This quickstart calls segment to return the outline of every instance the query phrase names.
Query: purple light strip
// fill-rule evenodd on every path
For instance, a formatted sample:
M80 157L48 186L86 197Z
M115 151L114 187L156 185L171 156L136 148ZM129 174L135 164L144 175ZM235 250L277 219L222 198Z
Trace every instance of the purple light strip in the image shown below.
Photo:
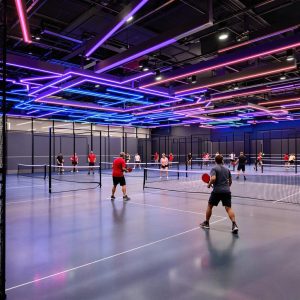
M39 112L41 110L34 110L32 111L31 111L25 114L28 114L26 115L32 114L36 112Z
M112 108L102 107L96 104L90 103L84 103L73 101L66 100L52 99L44 98L42 99L36 99L35 101L37 102L49 104L56 104L64 106L68 106L82 108L95 110L99 110L115 112L119 112L120 113L125 111L122 109L116 109Z
M147 92L148 91L153 93L153 92L157 94L158 95L164 95L169 96L169 93L165 92L163 92L151 89L145 88L140 88L138 89L143 90Z
M96 73L102 73L106 71L110 70L116 67L124 64L135 59L143 56L159 49L174 43L178 40L175 39L170 39L162 43L156 45L145 50L135 54L117 62L102 68L96 71Z
M37 116L36 117L36 118L40 118L50 115L56 114L60 112L66 111L66 109L62 109L62 110L55 111L48 113Z
M149 1L147 0L142 0L137 6L130 11L128 15L127 15L114 27L102 38L90 49L86 52L86 56L89 57L94 52L107 40L120 28L124 25L127 20L131 17L139 10Z
M125 80L119 83L123 84L133 81L146 77L147 77L154 74L154 72L148 72L141 75L142 74L140 74L135 77L133 77L129 79Z
M20 80L20 82L24 82L26 83L30 82L31 84L31 81L37 81L50 79L54 79L58 77L60 77L63 75L50 75L48 76L34 77L28 78L24 78Z
M40 72L45 73L53 74L56 75L60 75L60 76L63 74L55 72L43 69L36 68L24 65L12 63L11 62L7 62L7 65L14 66L14 67L18 67L26 69Z
M102 77L90 75L88 74L82 73L78 71L71 71L69 72L68 72L64 75L75 75L80 76L84 78L93 79L103 81L109 82L117 84L121 84L121 82L120 81L110 80L112 79L107 79Z
M52 81L49 83L45 85L44 85L40 88L36 89L30 93L28 94L31 96L32 96L37 93L48 88L49 87L54 87L55 89L55 85L71 78L73 76L69 75L67 76L65 76L56 80Z
M296 103L295 103L283 105L281 107L285 108L288 107L300 106L300 103L298 102Z

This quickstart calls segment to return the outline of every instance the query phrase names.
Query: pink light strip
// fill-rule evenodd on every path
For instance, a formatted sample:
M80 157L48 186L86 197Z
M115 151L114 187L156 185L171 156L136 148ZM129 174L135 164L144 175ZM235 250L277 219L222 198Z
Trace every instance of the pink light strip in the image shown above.
M254 43L268 38L282 34L296 29L300 26L298 25L296 26L290 27L282 30L280 31L274 32L267 35L262 36L245 42L228 47L222 49L217 52L220 53L221 53L234 49L247 45L251 43Z
M180 94L191 91L196 90L200 89L198 88L203 88L201 89L212 87L230 83L234 82L238 82L243 80L255 78L259 77L276 73L279 73L283 71L287 71L296 68L296 65L292 65L284 68L280 68L265 72L257 73L241 77L214 83L209 84L199 87L192 88L180 91L175 93L175 95L180 96L182 96Z
M257 104L261 105L277 104L279 104L286 103L295 101L299 101L300 99L300 97L296 97L298 98L281 99L276 100L272 101L261 102Z
M229 62L221 63L216 65L201 69L187 73L176 76L162 80L144 85L142 88L148 87L161 84L166 82L173 81L174 81L181 78L188 77L195 74L198 74L223 67L235 64L249 60L260 57L283 51L300 46L300 42L296 42L296 43L289 45L277 48L267 51L261 52L257 54L233 60Z
M26 43L30 43L32 42L29 27L25 5L23 1L24 0L15 0L15 2L20 23L22 33L24 42Z

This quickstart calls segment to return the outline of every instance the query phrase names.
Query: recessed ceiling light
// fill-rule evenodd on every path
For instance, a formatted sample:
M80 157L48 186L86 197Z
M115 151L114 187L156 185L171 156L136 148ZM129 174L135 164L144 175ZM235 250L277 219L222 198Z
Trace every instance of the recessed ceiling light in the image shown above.
M238 90L240 88L238 86L234 86L233 88L234 90Z
M218 39L224 41L222 40L226 40L229 36L229 33L227 32L221 32L218 37Z
M39 36L35 36L35 40L40 40L42 38Z
M282 75L281 77L280 75L280 80L285 80L286 79L286 75Z
M101 85L97 84L96 83L95 88L99 88L100 86Z
M126 23L127 21L128 23L132 21L133 20L133 16L131 16L127 19Z
M158 81L162 79L162 74L161 76L160 70L158 70L156 71L155 80Z
M294 56L289 56L285 59L288 61L293 61L295 59Z

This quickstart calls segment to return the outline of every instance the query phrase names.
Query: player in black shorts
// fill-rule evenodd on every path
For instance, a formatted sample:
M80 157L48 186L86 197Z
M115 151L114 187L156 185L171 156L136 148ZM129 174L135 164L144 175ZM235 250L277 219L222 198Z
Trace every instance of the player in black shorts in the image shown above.
M56 158L58 168L57 172L58 170L58 174L63 174L64 170L63 171L64 158L62 154L63 153L59 153L57 157Z
M216 166L211 169L210 176L211 174L210 180L208 184L208 188L213 187L213 191L212 191L209 199L207 208L206 213L206 220L199 225L203 228L210 229L209 222L210 218L212 214L212 210L214 206L218 206L219 202L221 201L229 217L232 222L232 233L238 233L238 227L235 221L235 214L231 207L231 194L230 187L232 183L232 179L230 170L224 166L223 157L219 155L215 157Z
M236 163L238 164L237 173L238 173L236 179L239 179L240 170L241 171L243 172L244 180L246 180L245 172L245 168L247 161L247 159L243 152L240 152L240 156L239 156L237 161Z

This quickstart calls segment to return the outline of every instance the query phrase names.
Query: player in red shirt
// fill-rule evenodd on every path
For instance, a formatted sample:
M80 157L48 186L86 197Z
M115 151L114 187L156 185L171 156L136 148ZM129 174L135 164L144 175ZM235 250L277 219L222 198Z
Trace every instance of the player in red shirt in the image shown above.
M74 167L72 171L70 172L78 172L77 166L79 161L79 159L76 153L75 153L70 157L71 163L73 166Z
M289 167L289 154L287 153L283 155L285 156L283 157L285 168L288 169Z
M174 157L172 153L170 153L169 156L169 167L171 168L172 167L172 163L174 159Z
M126 189L126 183L124 175L124 172L128 172L128 169L126 168L125 157L125 153L121 151L120 156L120 157L115 159L113 163L112 170L113 183L111 199L113 201L115 198L114 194L115 194L118 183L121 186L123 194L123 201L127 201L131 199L127 196Z
M159 156L158 152L155 152L154 157L155 164L156 162L158 165L159 160Z
M88 156L88 162L90 167L88 171L88 175L90 175L91 170L92 171L94 175L94 168L96 160L96 155L92 152L94 151L90 151L89 155Z

